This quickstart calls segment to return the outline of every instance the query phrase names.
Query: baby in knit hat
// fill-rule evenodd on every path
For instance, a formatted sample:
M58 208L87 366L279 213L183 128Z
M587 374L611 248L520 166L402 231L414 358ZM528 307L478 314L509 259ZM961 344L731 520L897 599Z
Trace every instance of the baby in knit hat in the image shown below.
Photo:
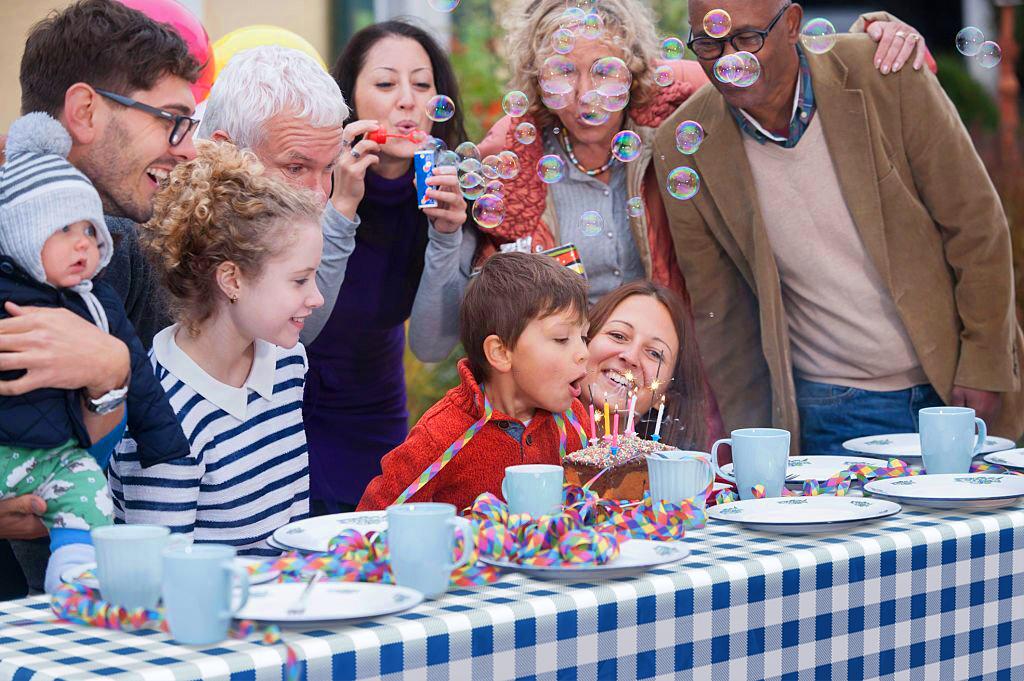
M50 531L51 555L44 582L47 593L55 590L64 574L95 561L89 529L110 524L113 510L106 479L97 461L85 450L92 445L82 414L84 409L105 414L125 402L129 429L137 443L136 455L145 466L190 454L189 446L114 289L92 279L110 262L114 245L103 216L101 199L90 181L66 160L72 141L63 126L45 113L31 113L15 121L8 133L6 162L0 169L0 318L8 316L7 304L67 308L125 342L131 354L131 372L127 386L95 401L78 391L43 387L20 396L0 397L0 499L32 493L47 501L43 521ZM0 380L17 380L24 371L0 371Z

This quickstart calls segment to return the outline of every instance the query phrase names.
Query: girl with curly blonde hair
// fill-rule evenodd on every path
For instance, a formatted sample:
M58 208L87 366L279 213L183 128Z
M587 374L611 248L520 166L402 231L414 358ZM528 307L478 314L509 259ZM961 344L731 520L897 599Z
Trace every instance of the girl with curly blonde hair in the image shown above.
M307 360L299 338L305 318L324 301L314 282L323 246L319 203L312 194L265 176L255 156L226 143L197 142L198 158L177 166L156 199L153 219L141 228L141 239L171 296L177 323L156 334L151 353L152 364L192 447L188 458L144 468L132 453L118 452L112 464L111 483L117 517L126 522L166 525L199 541L233 544L244 555L273 555L265 539L278 527L308 515L308 461L301 407Z

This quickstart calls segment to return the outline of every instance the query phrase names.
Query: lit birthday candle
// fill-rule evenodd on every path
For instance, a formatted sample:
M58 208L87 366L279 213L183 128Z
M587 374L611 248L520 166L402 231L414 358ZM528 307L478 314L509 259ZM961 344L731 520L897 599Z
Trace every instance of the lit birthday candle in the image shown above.
M604 406L604 434L605 438L608 438L611 432L610 425L610 408L607 399L605 399Z
M665 401L665 397L662 396L657 413L655 430L651 439L655 441L660 441L660 430L662 422Z
M618 448L619 424L619 415L616 411L613 418L613 446Z
M634 416L637 397L637 393L633 390L630 395L628 418L625 431L627 435L635 435L634 426Z

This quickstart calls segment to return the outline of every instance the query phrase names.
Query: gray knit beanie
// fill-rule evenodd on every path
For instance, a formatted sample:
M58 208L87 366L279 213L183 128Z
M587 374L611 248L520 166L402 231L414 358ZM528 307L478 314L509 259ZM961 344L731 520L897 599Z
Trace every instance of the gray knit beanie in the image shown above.
M0 253L10 257L31 276L42 283L46 281L41 255L44 242L57 231L78 221L90 221L96 229L99 252L98 272L110 262L113 249L112 239L104 220L101 200L90 180L66 160L73 142L64 127L46 113L34 112L17 119L10 127L6 145L6 163L0 167Z

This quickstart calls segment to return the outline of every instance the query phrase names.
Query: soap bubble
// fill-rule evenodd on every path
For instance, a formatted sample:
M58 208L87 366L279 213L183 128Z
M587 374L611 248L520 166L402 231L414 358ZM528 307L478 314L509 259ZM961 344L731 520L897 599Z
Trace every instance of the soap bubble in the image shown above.
M601 94L604 99L604 108L609 111L620 111L628 105L630 87L632 82L632 75L628 67L622 59L610 56L601 58L595 61L591 68L592 82L595 90Z
M661 55L663 60L670 61L674 61L683 59L685 50L685 46L682 40L671 35L663 40L661 46Z
M598 0L566 0L566 7L575 7L585 12L589 12L594 10L597 4Z
M552 184L563 179L565 172L565 162L557 155L552 154L543 156L538 160L537 167L537 174L542 181L547 184Z
M720 82L729 84L734 83L741 73L744 67L743 61L738 57L736 53L732 53L723 56L714 62L713 71L715 76Z
M611 144L611 152L614 157L622 162L630 162L639 157L643 145L640 136L634 132L627 129L616 134L613 138Z
M444 12L452 12L459 4L460 0L428 0L428 3L431 8L437 11Z
M517 154L510 150L504 150L498 153L499 164L497 169L499 178L506 180L514 179L519 174L520 168L520 163Z
M578 82L579 74L574 64L566 58L559 55L553 55L545 60L538 74L538 81L542 91L542 100L548 109L555 110L565 108L570 104Z
M583 36L589 39L594 40L599 39L604 29L604 20L597 12L590 12L585 16L582 27L582 32Z
M601 234L604 229L604 218L598 211L586 211L579 217L579 229L583 236L592 237Z
M485 184L485 194L492 194L503 198L504 196L503 190L505 185L499 180L491 180Z
M567 54L572 51L575 45L575 34L569 29L563 27L556 30L552 35L552 46L555 52L562 55Z
M638 195L627 199L627 212L630 217L640 217L644 212L644 207L642 199Z
M460 187L465 190L484 183L485 179L480 173L473 171L463 173L459 173L458 178Z
M477 146L473 143L469 141L465 141L456 147L455 152L463 159L472 158L479 161L481 158L481 154Z
M698 174L691 168L685 166L681 166L672 170L667 179L667 188L670 195L677 199L686 200L693 198L699 190L700 182Z
M610 114L604 105L605 103L603 95L596 90L589 90L580 97L578 104L579 119L584 123L589 125L598 126L603 124L609 120Z
M977 59L981 66L985 68L992 68L999 64L1002 55L1000 46L996 43L992 41L986 41L981 45L977 55Z
M570 105L572 92L562 93L550 93L542 91L541 101L546 108L553 111L564 109Z
M481 177L481 181L474 185L462 188L462 193L465 199L469 201L475 200L486 193L485 190L485 180Z
M666 87L672 85L675 79L675 73L673 68L668 65L664 64L655 68L654 77L655 84L661 87Z
M501 159L496 155L489 155L482 160L481 165L482 165L481 172L488 179L499 179L499 168L501 164Z
M955 39L955 44L958 51L965 56L972 57L976 56L979 52L985 40L983 32L975 26L967 26L958 32Z
M513 90L506 94L502 101L502 107L507 114L513 117L520 117L524 115L528 109L529 105L529 101L526 94L517 90Z
M816 18L807 22L801 31L800 38L803 45L807 50L816 54L823 54L832 49L836 41L836 30L833 24L825 18Z
M755 55L746 51L736 52L735 56L740 60L740 68L738 73L732 83L737 87L746 88L754 84L759 78L761 74L761 65Z
M467 157L460 162L457 168L458 175L462 175L468 173L480 173L482 165L479 159L471 157Z
M484 229L492 229L498 226L504 220L505 214L505 205L504 201L501 197L491 194L484 194L474 201L472 211L472 215L477 224Z
M514 133L514 138L521 144L527 145L535 142L537 135L537 131L535 126L528 122L522 122L516 126Z
M457 168L457 167L461 161L457 153L450 150L442 150L437 153L434 163L435 167L446 167Z
M575 33L582 29L587 13L581 7L570 6L565 9L560 18L560 26L569 30Z
M436 122L444 122L449 120L455 115L455 108L454 103L451 98L445 95L436 95L428 100L426 107L426 112L429 119Z
M689 120L683 122L676 128L675 135L676 147L682 154L691 155L697 152L704 138L704 132L702 126L695 121Z
M702 24L705 32L709 37L716 38L721 38L727 35L731 31L732 25L731 17L727 11L720 9L713 9L704 16Z
M418 145L417 150L439 152L448 148L443 140L430 136L428 136Z

